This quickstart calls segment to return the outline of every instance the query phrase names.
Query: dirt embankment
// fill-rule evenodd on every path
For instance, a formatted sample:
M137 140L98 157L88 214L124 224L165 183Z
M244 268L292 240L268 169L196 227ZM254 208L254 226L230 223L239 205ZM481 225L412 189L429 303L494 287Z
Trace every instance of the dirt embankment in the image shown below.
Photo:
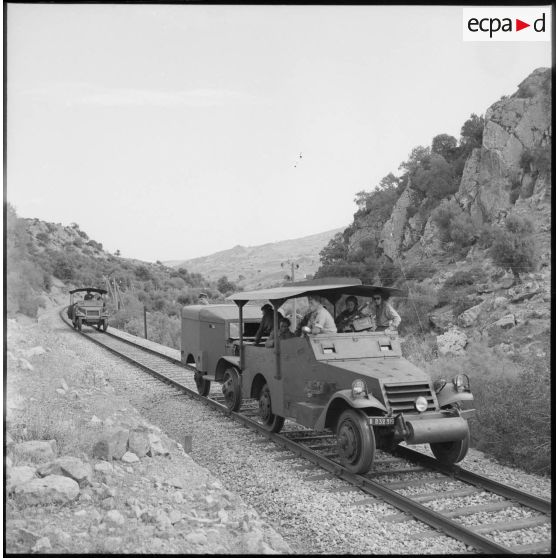
M289 552L289 547L278 534L235 494L228 491L207 470L196 464L180 445L143 419L124 397L116 395L107 378L121 366L118 361L76 334L60 322L56 309L42 314L38 324L31 320L8 320L7 414L7 457L6 552L101 553L258 553Z

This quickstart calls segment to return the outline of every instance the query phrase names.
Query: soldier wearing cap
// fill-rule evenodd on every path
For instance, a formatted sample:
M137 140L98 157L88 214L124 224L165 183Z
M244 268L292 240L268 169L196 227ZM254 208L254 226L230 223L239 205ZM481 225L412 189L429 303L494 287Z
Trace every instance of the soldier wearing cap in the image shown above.
M200 293L198 301L199 304L205 305L209 305L208 296L206 293Z

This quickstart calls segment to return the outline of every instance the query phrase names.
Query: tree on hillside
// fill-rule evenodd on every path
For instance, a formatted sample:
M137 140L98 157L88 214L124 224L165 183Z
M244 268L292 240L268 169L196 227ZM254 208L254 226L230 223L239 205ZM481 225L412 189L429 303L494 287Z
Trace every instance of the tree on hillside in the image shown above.
M479 116L473 113L467 121L463 125L461 129L461 134L460 143L471 148L480 147L482 144L483 133L485 121L483 116Z
M424 193L428 198L437 199L441 199L457 191L459 185L455 179L454 173L452 167L441 155L434 153L424 160L422 164L414 173L412 180L412 184L413 188Z
M515 279L518 280L520 274L535 270L538 260L538 256L535 241L533 235L533 224L529 220L514 216L509 216L506 220L505 229L498 229L493 232L493 241L490 253L495 264L505 269L511 269Z
M433 138L431 148L432 153L435 153L441 156L447 161L449 162L454 159L456 154L457 148L457 139L451 135L445 134L439 134Z
M231 293L237 289L236 284L228 280L227 276L223 275L225 276L220 277L217 282L217 289L218 289L220 293L225 294Z

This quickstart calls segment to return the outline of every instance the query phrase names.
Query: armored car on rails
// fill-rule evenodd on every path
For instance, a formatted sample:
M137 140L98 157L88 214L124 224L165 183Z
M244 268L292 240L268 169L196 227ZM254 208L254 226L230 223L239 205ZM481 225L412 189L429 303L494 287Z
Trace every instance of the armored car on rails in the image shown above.
M440 380L434 383L429 375L403 357L397 331L374 331L374 326L360 331L312 334L304 327L301 335L286 339L279 339L279 309L287 300L316 295L322 297L335 316L347 296L358 297L360 303L378 293L385 297L406 295L400 290L362 284L359 279L329 278L290 284L283 287L232 294L229 298L237 305L237 317L233 319L231 306L215 306L215 314L226 313L221 319L224 328L222 333L215 332L219 342L206 343L203 337L212 335L211 324L221 327L209 314L212 306L204 306L208 314L194 306L183 310L183 359L191 342L199 348L187 351L196 361L198 391L207 395L211 380L221 383L227 405L231 411L238 411L244 397L259 399L260 418L267 430L279 432L287 418L313 430L331 430L336 434L339 453L346 468L352 472L363 473L371 467L376 448L389 449L404 441L408 444L428 443L437 459L448 465L464 459L469 447L469 429L467 420L475 410L469 408L473 399L466 374L459 374L450 381ZM262 301L271 303L274 309L273 348L254 344L254 328L261 317L259 306ZM188 320L197 314L200 337L187 334Z

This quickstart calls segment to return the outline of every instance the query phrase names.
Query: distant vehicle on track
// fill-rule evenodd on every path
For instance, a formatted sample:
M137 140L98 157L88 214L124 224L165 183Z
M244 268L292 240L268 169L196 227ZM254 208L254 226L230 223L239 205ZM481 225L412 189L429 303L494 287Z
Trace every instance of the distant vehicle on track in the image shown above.
M87 325L96 326L98 330L106 331L108 327L108 319L109 315L106 306L106 290L92 287L70 290L70 303L67 310L68 317L72 322L74 329L81 331L83 324ZM81 293L85 293L82 298Z
M391 449L404 440L408 444L428 443L437 459L446 464L457 463L465 457L469 446L469 429L467 420L475 411L470 406L473 399L467 374L458 374L450 381L440 380L434 383L429 375L402 357L397 331L374 331L373 320L364 324L365 329L339 333L312 334L305 327L301 336L285 339L278 338L279 308L289 299L318 295L329 302L335 316L347 296L360 297L359 304L378 293L384 296L406 296L401 290L363 284L356 278L326 278L296 283L287 286L234 294L229 297L238 306L226 305L184 307L182 314L182 358L184 363L196 366L195 376L199 394L208 395L211 381L221 382L226 403L231 411L238 411L244 398L258 398L261 419L265 428L273 432L279 432L287 418L315 430L331 430L336 433L339 454L347 470L358 473L366 472L372 465L376 448ZM274 348L256 345L253 338L261 316L258 303L265 300L272 304L274 311ZM258 301L257 307L248 303Z

